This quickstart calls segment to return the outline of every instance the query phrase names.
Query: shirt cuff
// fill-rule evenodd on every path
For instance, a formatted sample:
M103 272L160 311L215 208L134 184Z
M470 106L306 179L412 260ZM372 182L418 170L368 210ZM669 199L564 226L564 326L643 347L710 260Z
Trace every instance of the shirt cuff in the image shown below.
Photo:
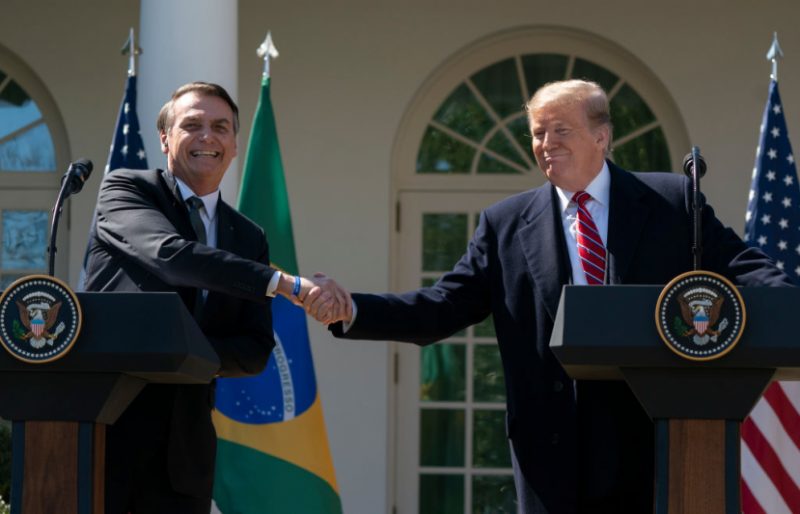
M357 306L355 302L356 301L352 301L352 306L353 314L350 322L344 321L342 323L342 333L347 333L354 323L355 323L357 315Z
M266 292L266 296L275 298L277 289L282 273L276 271L272 276L267 286Z

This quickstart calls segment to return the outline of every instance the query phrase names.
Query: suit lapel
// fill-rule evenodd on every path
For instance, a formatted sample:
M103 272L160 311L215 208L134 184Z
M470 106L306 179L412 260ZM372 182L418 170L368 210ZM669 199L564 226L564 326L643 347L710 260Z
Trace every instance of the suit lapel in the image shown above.
M191 224L186 207L179 190L176 180L172 174L163 170L159 170L166 190L167 200L172 209L164 214L175 226L182 237L189 240L196 240L197 237Z
M522 212L523 226L518 232L519 242L526 258L530 274L546 308L551 317L555 318L560 298L562 285L568 282L568 270L566 264L565 244L560 216L556 217L555 189L549 185L534 190L533 202Z
M609 163L609 168L611 175L609 217L607 243L609 259L609 284L615 284L624 283L627 272L633 261L638 244L643 233L650 210L644 198L646 192L641 184L629 173Z

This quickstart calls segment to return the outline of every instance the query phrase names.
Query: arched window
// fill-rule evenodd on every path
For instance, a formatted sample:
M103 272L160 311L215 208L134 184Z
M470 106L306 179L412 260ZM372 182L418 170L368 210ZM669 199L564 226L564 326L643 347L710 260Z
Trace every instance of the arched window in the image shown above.
M0 252L0 288L4 288L13 280L27 274L46 272L49 210L60 183L60 175L55 171L66 168L69 154L65 128L52 98L42 83L30 68L10 51L0 45L0 233L3 237ZM66 238L59 237L59 260L62 265L67 254Z
M393 289L406 290L431 283L451 268L465 250L481 210L507 196L540 185L546 180L534 161L524 104L538 87L549 81L583 77L598 82L609 93L614 134L611 159L627 170L671 170L689 148L687 131L669 92L641 61L619 45L590 34L565 28L531 27L502 33L474 43L445 61L428 79L413 98L399 128L392 158L392 188L397 205L393 215ZM493 326L490 318L432 346L397 345L396 460L394 500L398 513L516 512L515 495L504 420L505 400L504 379Z

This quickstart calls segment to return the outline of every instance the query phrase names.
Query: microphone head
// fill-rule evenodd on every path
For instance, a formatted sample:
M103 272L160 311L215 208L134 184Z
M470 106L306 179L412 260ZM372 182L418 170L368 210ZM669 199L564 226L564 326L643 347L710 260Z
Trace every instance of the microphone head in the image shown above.
M692 177L693 173L693 153L689 152L684 158L683 163L683 171L687 176ZM703 177L706 173L707 167L706 163L703 157L697 152L697 169L699 177Z
M93 164L89 159L81 158L71 163L64 179L68 181L70 185L69 195L80 192L84 184L89 177L93 169Z

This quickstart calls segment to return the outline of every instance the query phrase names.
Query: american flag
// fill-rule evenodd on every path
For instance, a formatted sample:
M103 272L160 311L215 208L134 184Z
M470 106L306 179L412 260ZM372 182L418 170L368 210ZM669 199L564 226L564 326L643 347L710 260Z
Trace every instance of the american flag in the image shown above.
M117 120L115 132L105 170L105 174L118 168L147 169L147 160L143 142L140 134L140 130L136 107L137 92L135 75L129 75L126 84L125 94L121 104Z
M742 426L741 470L742 480L742 509L745 514L800 513L800 383L788 382L775 382L766 391ZM745 241L764 250L796 283L800 283L800 190L794 158L788 137L784 113L777 82L771 80L769 98L764 112L746 216Z
M121 104L116 123L115 131L104 173L106 174L118 168L147 169L147 160L143 142L140 133L140 127L136 109L137 89L137 76L129 73L126 84L125 93ZM96 229L96 211L93 216L89 232L89 237L77 289L83 292L85 284L85 270L87 262L89 245Z

